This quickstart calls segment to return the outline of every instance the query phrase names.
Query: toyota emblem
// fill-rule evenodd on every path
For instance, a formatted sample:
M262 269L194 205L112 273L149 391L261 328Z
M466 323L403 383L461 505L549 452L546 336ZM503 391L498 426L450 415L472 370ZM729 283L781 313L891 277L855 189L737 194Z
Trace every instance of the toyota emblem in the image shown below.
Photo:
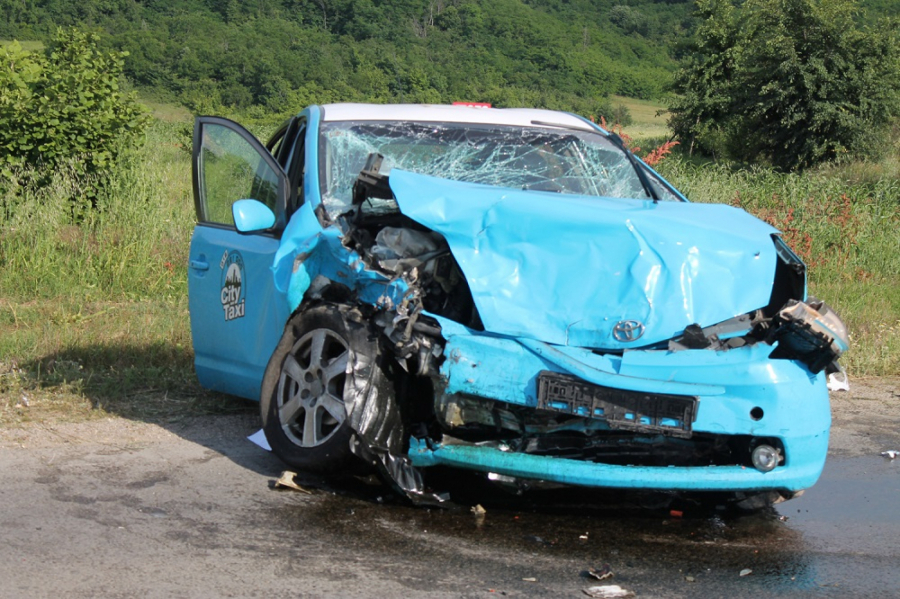
M618 322L613 329L613 335L616 340L622 342L632 342L637 340L644 334L645 328L644 324L639 321L633 320L624 320Z

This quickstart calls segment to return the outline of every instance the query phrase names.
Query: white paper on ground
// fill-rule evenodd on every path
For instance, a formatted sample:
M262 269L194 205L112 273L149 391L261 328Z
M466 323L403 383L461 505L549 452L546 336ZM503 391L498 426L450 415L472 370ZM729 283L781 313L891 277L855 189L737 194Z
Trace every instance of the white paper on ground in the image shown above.
M265 436L264 432L261 428L260 430L246 438L258 446L267 451L271 451L271 448Z

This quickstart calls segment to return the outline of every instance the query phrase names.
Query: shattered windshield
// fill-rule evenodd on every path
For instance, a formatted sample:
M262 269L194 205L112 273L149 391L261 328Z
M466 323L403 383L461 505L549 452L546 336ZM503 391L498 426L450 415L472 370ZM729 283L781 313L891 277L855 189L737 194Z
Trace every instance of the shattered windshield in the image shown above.
M324 205L333 216L351 208L352 187L369 154L376 152L384 156L381 172L387 175L393 168L460 181L520 189L604 197L645 199L649 197L627 156L602 134L568 129L454 123L368 122L328 122L322 124L320 142L320 178ZM660 199L678 201L676 197L648 172Z

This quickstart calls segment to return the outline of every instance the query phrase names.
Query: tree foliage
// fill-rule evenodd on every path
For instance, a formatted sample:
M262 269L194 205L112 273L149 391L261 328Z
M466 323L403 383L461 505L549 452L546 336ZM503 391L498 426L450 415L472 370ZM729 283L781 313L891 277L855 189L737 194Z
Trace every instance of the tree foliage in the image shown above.
M123 67L123 53L101 51L97 36L74 30L59 30L44 54L25 52L17 42L0 48L0 168L7 179L13 176L13 167L54 167L66 162L81 175L101 173L113 163L125 145L134 142L147 125L147 118L132 96L120 90L119 81Z
M872 29L857 24L858 5L852 0L747 0L736 5L732 0L697 0L700 22L682 68L676 75L674 90L680 96L672 103L670 124L681 139L699 150L747 161L767 161L782 169L802 168L850 154L857 155L869 152L892 117L900 114L900 44L897 27Z
M308 101L389 101L422 102L485 101L501 106L525 105L564 109L597 116L609 110L608 93L651 99L662 95L675 63L668 53L673 40L685 33L683 23L689 12L689 0L299 0L85 0L76 3L59 0L0 0L0 38L42 39L48 27L76 25L103 32L104 45L130 53L124 72L136 86L160 92L189 105L194 111L217 111L224 107L295 111Z

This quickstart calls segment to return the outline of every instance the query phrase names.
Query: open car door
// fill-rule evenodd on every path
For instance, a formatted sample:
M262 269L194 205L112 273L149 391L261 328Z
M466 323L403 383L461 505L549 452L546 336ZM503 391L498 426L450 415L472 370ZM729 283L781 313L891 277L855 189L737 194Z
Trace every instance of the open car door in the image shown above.
M197 221L191 240L188 272L189 305L196 371L202 386L252 399L259 399L259 390L267 362L280 337L283 326L288 317L286 303L277 299L270 270L285 223L289 188L285 172L271 154L256 138L237 123L219 117L198 117L195 122L193 145L193 184ZM238 231L233 213L234 204L239 200L254 200L252 207L273 218L256 220L263 229Z

